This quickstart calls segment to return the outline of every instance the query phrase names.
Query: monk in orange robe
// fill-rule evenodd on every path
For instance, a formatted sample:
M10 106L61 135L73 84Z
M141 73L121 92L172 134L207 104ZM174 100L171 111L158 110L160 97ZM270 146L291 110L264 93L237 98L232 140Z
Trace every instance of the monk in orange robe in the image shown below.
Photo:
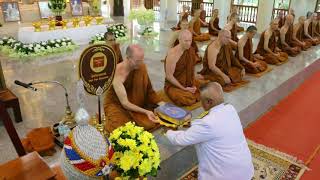
M112 32L106 32L104 35L105 40L107 45L111 46L115 52L117 57L117 63L119 63L123 61L123 60L120 48L120 44L118 43L116 43L114 35Z
M247 73L255 74L258 73L265 71L268 67L267 63L263 61L263 57L262 56L258 56L253 54L253 48L252 39L255 35L258 29L254 26L249 26L246 31L246 35L245 33L241 38L238 43L238 48L236 52L236 56L244 67Z
M130 121L134 122L139 126L143 127L147 130L151 130L157 127L157 119L152 110L158 105L162 105L164 104L153 89L147 72L146 66L143 61L144 57L144 50L138 45L131 45L127 48L126 55L126 59L117 65L113 82L112 87L106 94L104 102L104 109L105 113L108 117L105 126L106 130L110 132Z
M293 27L293 42L296 42L294 43L299 44L302 49L302 50L306 51L308 49L312 46L312 40L310 39L304 38L304 26L305 18L306 17L302 16L300 18L299 16L299 21Z
M202 2L200 5L200 15L201 27L208 27L208 23L206 23L206 11L204 9L204 5Z
M229 21L224 28L225 29L231 32L231 39L236 42L240 41L239 40L239 38L237 36L238 31L237 28L238 17L237 14L234 13L230 15L229 20Z
M166 76L164 89L167 95L176 105L181 106L189 106L194 104L198 102L200 97L199 91L199 87L200 83L196 78L195 73L195 65L196 63L194 57L195 52L193 48L190 49L192 40L192 35L189 30L185 30L179 33L179 44L173 48L169 49L167 56L165 60L165 74Z
M186 20L183 20L181 23L181 30L173 32L173 33L172 37L169 43L169 48L172 48L179 44L179 36L180 32L185 31L183 30L188 30L189 24ZM201 63L202 62L202 58L200 57L200 53L197 45L195 41L193 39L191 45L191 46L195 51L195 58L197 63Z
M294 17L291 15L287 15L285 23L280 30L280 33L279 46L281 50L291 56L295 56L299 54L301 52L301 48L300 44L299 44L294 41L293 40L293 23Z
M231 35L230 31L224 29L219 32L218 39L209 44L205 52L205 55L203 61L203 69L199 73L205 78L203 79L218 82L221 86L225 86L231 83L241 82L245 74L245 69L240 63L238 59L233 55L232 48L230 43Z
M192 32L194 40L197 41L205 41L210 40L210 35L207 33L201 33L201 25L200 14L200 10L196 10L194 14L194 16L190 23L190 31Z
M305 20L304 25L304 38L311 39L312 41L312 45L316 46L316 45L320 44L320 41L315 30L315 28L313 22L316 16L316 13L308 12L307 16L307 20Z
M218 9L214 9L213 14L213 15L210 20L209 23L208 30L210 35L217 36L218 36L218 34L221 29L219 26L219 11Z
M182 11L179 16L179 20L177 25L176 26L171 28L173 31L180 30L181 30L181 25L180 27L181 22L186 20L187 22L188 20L188 18L190 14L188 10L188 8L185 4L184 6L183 4Z
M227 18L227 23L232 19L230 18L232 14L237 14L235 15L239 16L238 9L236 6L233 6L231 10L230 14ZM236 25L238 33L239 32L243 32L244 31L244 27L242 27L237 24Z
M276 32L278 29L278 22L275 18L270 24L270 27L261 34L260 40L258 44L257 50L256 50L255 54L258 54L264 57L264 61L269 64L279 64L288 60L288 54L284 52L281 51L277 46L276 36Z

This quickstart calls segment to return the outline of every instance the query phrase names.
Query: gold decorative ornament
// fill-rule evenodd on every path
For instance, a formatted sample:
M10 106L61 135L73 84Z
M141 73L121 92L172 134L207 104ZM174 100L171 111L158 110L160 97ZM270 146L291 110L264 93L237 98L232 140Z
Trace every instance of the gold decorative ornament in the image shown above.
M71 110L70 106L67 106L65 110L65 114L63 118L62 119L61 123L65 124L66 125L70 128L72 128L76 126L76 122L74 116L74 115Z
M95 17L96 23L98 25L102 24L104 19L102 16L97 16L99 17Z
M93 18L90 16L87 16L83 17L83 19L84 21L86 26L90 26L90 24Z
M79 23L80 23L80 19L78 18L73 18L72 21L73 27L76 28L80 26Z
M34 31L36 32L40 32L41 31L41 27L42 23L40 22L35 22L32 24L35 29Z
M60 22L61 26L62 24L62 29L67 29L67 25L68 21L67 20L63 20L61 21Z
M55 20L51 20L48 22L49 28L49 30L55 30L56 25L56 21Z

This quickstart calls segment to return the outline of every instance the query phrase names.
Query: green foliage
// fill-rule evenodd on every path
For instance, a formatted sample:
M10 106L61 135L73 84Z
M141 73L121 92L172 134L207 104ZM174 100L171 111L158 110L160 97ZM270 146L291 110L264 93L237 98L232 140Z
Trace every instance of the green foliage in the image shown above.
M129 16L129 20L132 20L137 19L138 23L141 25L148 25L152 24L155 20L155 15L154 11L149 9L149 10L142 8L138 8L140 9L135 9L131 10Z
M66 7L66 1L64 0L49 0L48 6L49 8L52 12L54 14L57 16L61 16L64 11L65 11Z

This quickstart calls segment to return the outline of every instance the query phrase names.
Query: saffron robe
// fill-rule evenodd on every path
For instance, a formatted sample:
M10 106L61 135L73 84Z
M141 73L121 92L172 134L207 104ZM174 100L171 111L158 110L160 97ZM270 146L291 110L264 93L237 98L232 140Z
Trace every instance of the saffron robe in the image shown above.
M194 22L193 27L193 31L198 35L193 35L193 40L196 41L205 41L210 40L210 35L207 33L201 33L201 21L198 19Z
M218 36L218 34L219 32L213 29L212 29L211 25L213 25L216 29L221 30L221 28L219 26L219 18L217 17L212 21L210 21L208 28L209 34L214 36Z
M279 47L282 51L287 53L290 56L296 56L300 53L302 48L300 44L292 40L293 34L293 25L291 25L288 29L285 35L285 42L290 46L288 47L281 43L281 38L279 38Z

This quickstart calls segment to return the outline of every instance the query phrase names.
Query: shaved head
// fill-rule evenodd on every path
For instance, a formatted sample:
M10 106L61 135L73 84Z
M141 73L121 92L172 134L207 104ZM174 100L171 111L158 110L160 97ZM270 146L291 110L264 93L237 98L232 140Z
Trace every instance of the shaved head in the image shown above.
M186 50L190 48L192 41L192 33L188 30L182 30L179 34L179 43L184 50Z
M136 44L132 44L127 47L126 52L127 59L130 63L130 66L134 69L138 69L141 64L143 64L144 56L144 51L142 47L140 45Z
M294 16L290 14L286 16L286 24L287 22L290 26L292 24L294 20Z
M201 101L203 108L207 111L213 107L218 105L224 102L223 90L220 84L216 82L212 82L200 87L200 91Z

